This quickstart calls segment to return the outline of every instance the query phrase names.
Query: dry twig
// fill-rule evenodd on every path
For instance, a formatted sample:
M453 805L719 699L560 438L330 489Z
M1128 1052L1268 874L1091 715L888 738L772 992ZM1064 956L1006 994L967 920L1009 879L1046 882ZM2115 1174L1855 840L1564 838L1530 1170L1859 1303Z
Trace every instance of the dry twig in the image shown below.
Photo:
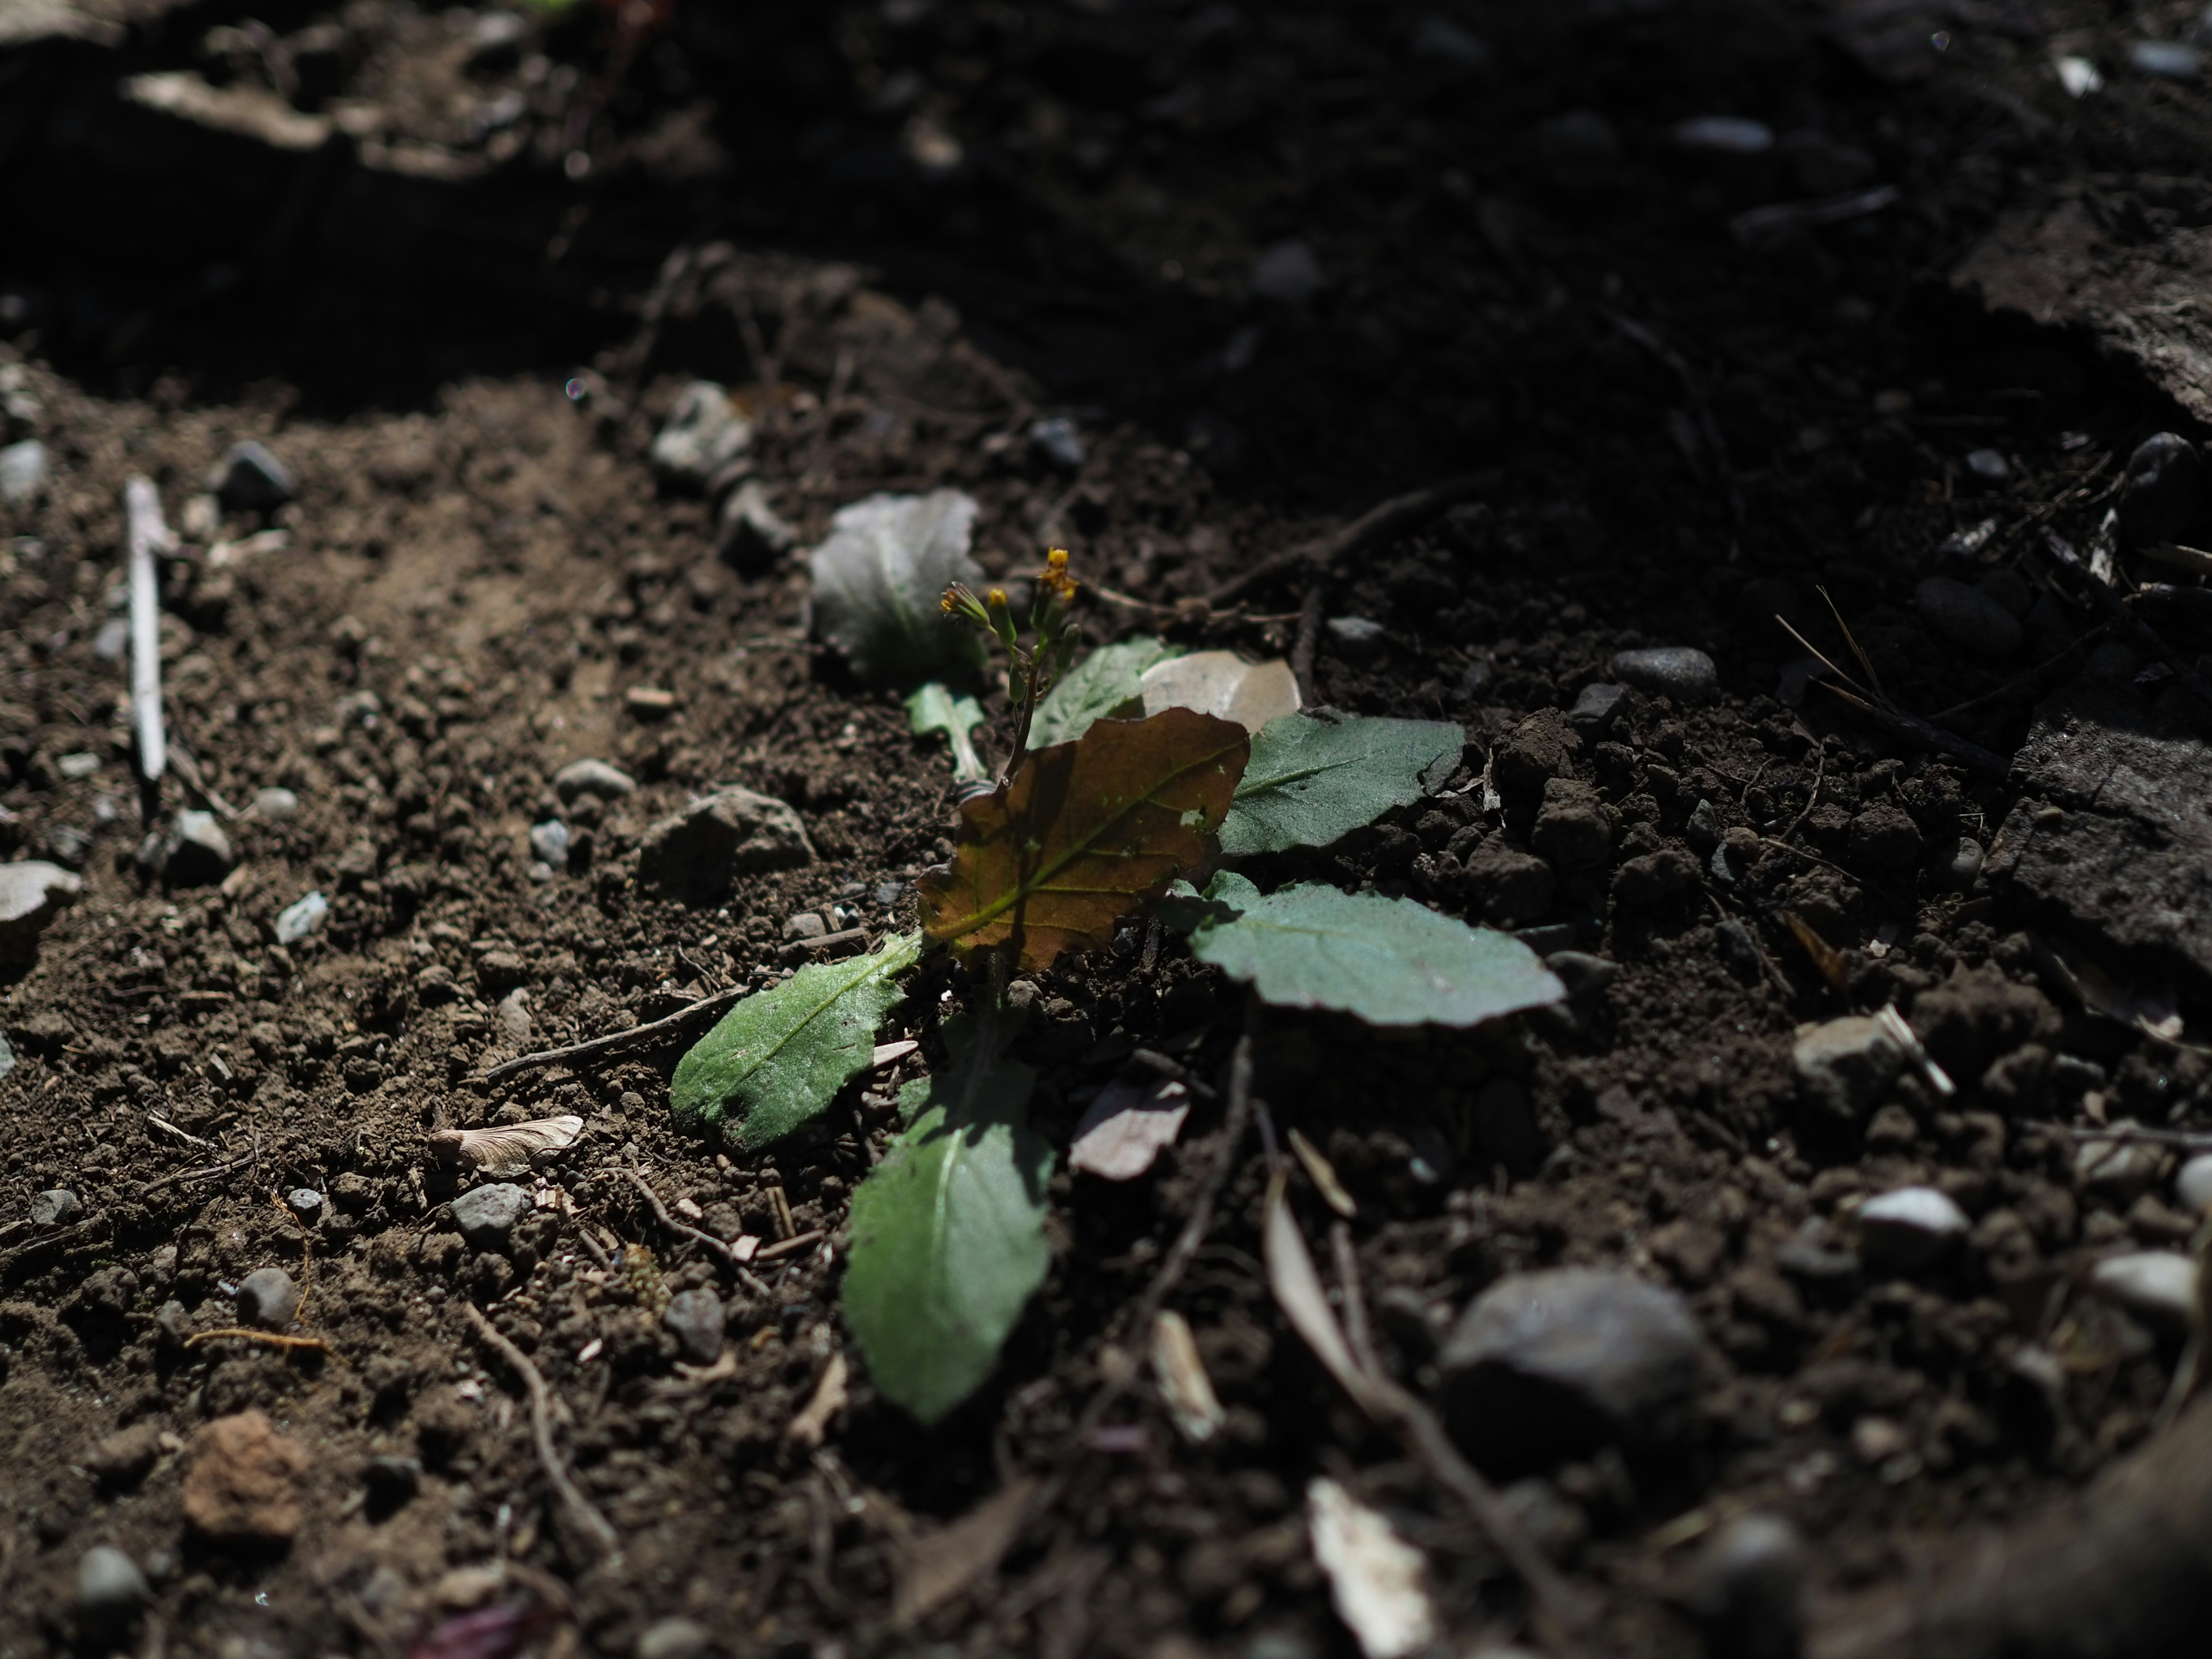
M495 1066L470 1080L480 1084L492 1084L528 1071L557 1064L567 1064L653 1042L711 1012L718 1012L750 994L743 986L705 997L658 1020L561 1048L527 1054Z
M1316 574L1324 574L1343 560L1406 533L1479 492L1482 485L1473 477L1463 477L1384 501L1340 531L1266 557L1210 591L1205 597L1207 605L1218 610L1237 601L1251 590L1293 570L1309 567Z
M639 1169L634 1165L626 1170L631 1181L645 1196L657 1220L666 1231L700 1244L727 1265L739 1281L757 1295L768 1296L772 1287L748 1269L727 1244L708 1233L682 1222L670 1212Z
M613 1554L618 1547L618 1535L570 1477L552 1440L550 1392L535 1364L472 1304L463 1300L462 1310L475 1329L521 1379L528 1392L535 1448L550 1484L554 1489L570 1528L596 1557Z

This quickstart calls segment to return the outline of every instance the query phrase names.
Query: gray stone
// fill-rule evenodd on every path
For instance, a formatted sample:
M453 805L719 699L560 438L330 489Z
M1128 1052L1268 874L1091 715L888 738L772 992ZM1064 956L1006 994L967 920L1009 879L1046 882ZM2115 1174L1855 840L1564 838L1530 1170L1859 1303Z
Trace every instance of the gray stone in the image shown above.
M296 816L299 807L299 799L292 790L278 787L270 787L259 789L252 799L252 808L256 815L267 820L280 821Z
M814 860L814 853L798 814L787 803L732 786L692 803L685 811L661 820L647 830L641 846L639 878L642 884L695 902L716 902L726 894L732 877L803 867Z
M293 1189L287 1194L286 1203L294 1213L304 1221L312 1222L321 1215L325 1206L324 1194L314 1188L303 1187Z
M1719 845L1726 826L1710 799L1700 799L1690 814L1685 825L1684 835L1690 846L1702 856L1709 858Z
M712 1648L712 1638L708 1631L693 1620L679 1616L667 1616L656 1621L640 1634L635 1649L636 1659L702 1659Z
M35 499L44 489L48 470L46 447L33 439L0 447L0 501L12 506L22 506Z
M1607 732L1620 714L1628 690L1619 684L1595 683L1583 687L1567 716L1570 724L1585 738L1594 740Z
M1728 1522L1703 1548L1692 1572L1688 1606L1700 1626L1710 1659L1796 1659L1803 1646L1805 1591L1809 1575L1809 1557L1802 1538L1792 1523L1779 1516L1755 1511Z
M154 1591L132 1558L112 1546L99 1545L87 1550L79 1560L76 1576L75 1607L77 1620L86 1634L105 1642L129 1632L152 1599Z
M1565 1267L1510 1276L1482 1292L1463 1314L1439 1354L1445 1405L1455 1435L1485 1464L1530 1468L1615 1442L1652 1447L1676 1440L1686 1429L1700 1365L1701 1343L1698 1327L1681 1296L1624 1273Z
M1865 1117L1909 1059L1904 1048L1871 1017L1847 1016L1825 1023L1798 1037L1792 1049L1792 1064L1801 1103L1834 1116L1855 1121Z
M2202 501L2203 464L2200 450L2185 438L2171 432L2160 432L2144 440L2130 455L2118 507L2118 524L2123 539L2131 544L2183 539L2191 528Z
M2151 40L2139 40L2130 43L2128 51L2129 62L2138 72L2157 78L2191 82L2202 76L2206 55L2197 48L2185 44Z
M797 913L788 917L783 926L782 937L787 942L823 937L830 930L823 916L811 911Z
M174 825L162 843L161 869L165 881L176 888L217 884L229 873L235 861L232 846L214 812L187 809L179 812Z
M1923 580L1915 589L1915 608L1936 634L1978 654L1992 659L2008 658L2018 651L2022 636L2020 621L1993 598L1966 584L1947 577L1933 576Z
M774 511L764 486L757 480L747 480L727 495L719 514L718 555L743 572L756 573L763 570L797 544L797 532Z
M549 819L532 826L529 833L529 848L536 859L558 871L567 868L570 853L571 837L568 824L557 819Z
M226 507L252 511L267 511L292 500L295 486L289 472L268 449L258 441L248 440L233 445L207 477L208 488L218 495Z
M75 1193L67 1189L55 1188L39 1192L33 1195L28 1206L28 1217L33 1224L44 1226L62 1224L73 1220L82 1212L82 1202Z
M563 804L572 803L580 796L591 796L607 802L635 793L637 785L628 775L603 760L586 759L574 762L556 773L553 780L554 791Z
M277 914L274 922L274 933L278 943L288 945L298 943L316 931L328 914L328 902L319 891L312 891Z
M1869 1200L1857 1212L1861 1258L1870 1270L1892 1273L1913 1273L1938 1261L1965 1238L1972 1224L1956 1203L1942 1191L1923 1185L1898 1188Z
M2094 1264L2087 1282L2094 1291L2122 1308L2170 1331L2185 1331L2193 1319L2197 1294L2197 1267L2191 1257L2178 1251L2137 1251L2108 1257Z
M2212 1202L2212 1152L2191 1158L2182 1167L2176 1178L2175 1191L2177 1200L2185 1212L2193 1216L2201 1214Z
M679 1292L671 1299L663 1316L663 1324L676 1335L686 1358L696 1364L711 1364L720 1354L723 1340L724 1309L720 1299L712 1289L698 1288Z
M454 1223L471 1248L481 1250L501 1249L511 1233L532 1205L530 1192L517 1184L501 1182L477 1187L455 1199L451 1205Z
M650 457L655 473L665 481L705 489L733 468L751 445L751 425L737 413L724 386L702 380L693 383L679 398L669 418L651 445Z
M57 865L37 860L0 865L0 961L22 963L35 957L39 936L58 915L76 897L83 887L80 877Z
M1071 472L1079 471L1085 460L1087 451L1075 422L1066 416L1049 416L1034 420L1027 434L1032 448L1056 466Z
M1341 616L1328 619L1327 628L1336 652L1350 662L1367 662L1379 656L1389 641L1389 631L1382 624L1367 617L1357 616Z
M1985 860L1985 851L1978 842L1969 836L1960 836L1939 854L1939 867L1944 880L1955 890L1969 889L1980 876Z
M1970 451L1965 458L1966 468L1976 478L1988 483L2002 483L2009 480L2012 475L2011 465L2001 451L1984 447Z
M1293 239L1276 242L1262 251L1255 260L1250 276L1251 290L1259 298L1293 305L1303 305L1316 297L1325 285L1325 276L1311 246L1304 240Z
M289 1325L296 1315L301 1303L301 1292L287 1272L279 1267L268 1267L247 1274L239 1285L234 1299L241 1323L280 1331Z
M1717 690L1717 672L1712 659L1703 651L1685 646L1622 651L1612 659L1611 672L1619 680L1652 695L1668 696L1679 703L1695 704L1709 701Z
M2117 1136L2110 1138L2082 1140L2075 1146L2073 1160L2075 1180L2084 1189L2100 1193L2125 1206L2158 1184L2166 1171L2166 1155L2161 1148L2147 1141Z

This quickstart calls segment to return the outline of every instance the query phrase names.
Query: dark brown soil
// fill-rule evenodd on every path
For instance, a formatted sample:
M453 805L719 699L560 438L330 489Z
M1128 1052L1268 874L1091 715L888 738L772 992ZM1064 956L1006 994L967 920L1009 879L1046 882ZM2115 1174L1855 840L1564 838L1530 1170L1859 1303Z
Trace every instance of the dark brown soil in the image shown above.
M1353 712L1454 718L1468 751L1448 792L1328 851L1254 870L1408 894L1619 964L1612 984L1524 1027L1473 1037L1387 1035L1325 1020L1263 1019L1259 1092L1322 1150L1358 1200L1359 1258L1389 1361L1418 1392L1455 1311L1502 1275L1560 1262L1623 1265L1689 1297L1710 1346L1693 1425L1669 1455L1499 1470L1603 1614L1601 1651L1698 1650L1678 1599L1694 1544L1752 1508L1802 1527L1823 1594L1901 1578L1933 1541L2073 1490L2151 1431L2179 1342L2071 1293L2079 1268L2117 1244L2185 1245L2192 1227L2161 1181L2143 1192L2083 1183L2067 1127L2203 1120L2206 1064L2066 1001L2038 964L2046 919L1989 878L1954 879L1960 836L1985 846L2021 798L1817 690L1785 706L1784 665L1805 654L1776 624L1852 666L1837 613L1901 707L2008 762L2044 695L2080 672L2135 677L2144 663L2084 650L2039 673L2099 619L2049 586L2045 523L2085 545L2132 447L2179 417L2085 342L1983 316L1942 277L2000 212L2089 189L2135 240L2204 159L2201 93L2129 75L2135 33L2174 37L2188 9L1994 8L1889 40L1808 9L1693 3L1465 6L1454 24L1488 43L1486 65L1404 7L679 5L631 44L585 6L510 49L482 46L487 14L388 4L113 4L82 38L0 46L0 365L22 367L9 436L43 441L52 481L39 501L0 509L0 838L9 854L81 867L85 889L0 1004L0 1654L77 1642L76 1564L92 1545L121 1546L151 1577L169 1651L392 1655L501 1560L550 1575L586 1651L623 1654L672 1614L733 1653L1303 1656L1351 1652L1304 1537L1303 1493L1317 1474L1346 1479L1430 1553L1441 1603L1463 1644L1519 1629L1521 1598L1491 1545L1388 1438L1364 1424L1279 1320L1255 1261L1264 1169L1255 1143L1175 1303L1229 1411L1219 1443L1193 1449L1144 1385L1079 1444L1085 1406L1127 1365L1122 1326L1221 1147L1205 1108L1151 1177L1054 1180L1056 1266L990 1387L926 1434L878 1400L836 1312L851 1188L881 1154L881 1094L854 1089L830 1139L736 1162L678 1133L666 1112L677 1044L484 1087L488 1063L662 1016L785 967L785 920L839 907L880 932L909 914L910 881L950 848L942 753L805 634L803 559L737 568L716 555L709 504L656 489L646 449L690 380L739 388L759 419L755 467L804 549L838 507L876 490L959 486L982 502L978 551L994 574L1073 549L1097 635L1288 652L1306 590L1291 576L1224 611L1201 597L1261 557L1410 488L1475 472L1480 497L1337 574L1329 614L1388 627L1388 645L1346 660L1325 629L1318 687ZM297 814L228 823L237 871L220 885L167 887L140 864L119 609L123 488L143 472L173 522L229 443L256 437L298 480L281 510L187 532L162 624L173 730L209 793L295 792ZM1188 960L1172 933L1043 975L1024 1045L1063 1147L1081 1105L1140 1045L1218 1074L1242 1025L1242 994ZM1604 864L1559 872L1539 908L1503 898L1479 850L1527 846L1531 716L1570 707L1616 651L1690 644L1709 651L1723 694L1701 708L1633 695L1551 769L1593 784L1616 832ZM641 830L697 792L737 781L791 803L821 855L682 907L634 880ZM208 1419L258 1408L305 1449L304 1523L289 1545L239 1547L188 1530L183 1448ZM1799 1106L1790 1066L1802 1024L1894 1000L1962 1085L1948 1103L1900 1085L1864 1124L1829 1125ZM583 1137L503 1253L476 1253L425 1135L574 1111ZM996 1569L902 1629L891 1591L914 1540L1030 1475L1057 1483ZM596 1565L562 1533L526 1400L455 1304L465 1297L531 1354L619 1558ZM1865 1195L1926 1183L1974 1222L1942 1270L1910 1279L1859 1271L1849 1220ZM2014 568L2040 593L2028 646L1984 664L1929 632L1915 583ZM264 1266L298 1273L302 1231L280 1206L304 1186L325 1194L301 1327L328 1354L183 1336L233 1323L229 1285ZM765 1292L659 1226L629 1175L766 1239L823 1231L762 1267ZM1753 849L1733 885L1703 876L1655 903L1620 866L1685 848L1704 802ZM712 1285L727 1300L727 1360L680 1364L659 1300ZM1895 202L1825 228L1732 234L1732 216L1885 183ZM1755 115L1790 138L1759 157L1688 153L1672 123ZM560 811L553 774L581 757L630 772L641 792L601 812ZM204 73L230 113L161 113L124 77ZM1304 299L1252 292L1255 256L1307 243L1323 277ZM787 1432L836 1354L852 1391L818 1449ZM971 988L932 967L886 1036L931 1034L928 1008ZM2100 55L2110 84L2069 100L2044 67L2057 49ZM2105 955L2200 1007L2194 970L2152 955ZM1088 447L1059 468L1028 436L1040 416L1070 417ZM315 934L275 943L276 914L313 890L331 913ZM422 1466L418 1491L364 1501L369 1461ZM570 867L537 869L532 824L565 816ZM1785 910L1841 951L1835 984L1781 918ZM594 1264L610 1244L653 1253L657 1281ZM1615 138L1593 150L1557 118L1601 112ZM76 1193L58 1229L25 1219L33 1194ZM98 1449L149 1425L149 1469Z

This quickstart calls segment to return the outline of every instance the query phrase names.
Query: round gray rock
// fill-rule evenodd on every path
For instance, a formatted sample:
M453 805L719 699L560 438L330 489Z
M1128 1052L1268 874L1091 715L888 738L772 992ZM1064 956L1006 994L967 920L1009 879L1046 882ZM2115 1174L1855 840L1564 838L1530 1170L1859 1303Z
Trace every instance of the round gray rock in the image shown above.
M2201 1214L2212 1202L2212 1154L2199 1154L2185 1164L2176 1177L2175 1188L2177 1200L2185 1212L2191 1215Z
M696 1621L679 1616L672 1616L657 1620L640 1635L635 1650L638 1659L700 1659L709 1651L713 1641L710 1633Z
M482 1250L500 1249L532 1204L529 1192L519 1185L503 1182L479 1186L453 1200L452 1208L455 1224L471 1247Z
M2094 1265L2087 1281L2094 1291L2119 1306L2171 1331L2185 1331L2191 1323L2197 1298L2197 1271L2194 1260L2178 1251L2137 1251L2109 1257Z
M1585 737L1596 737L1609 729L1620 712L1627 688L1618 684L1595 683L1583 687L1568 714L1569 724Z
M84 1552L76 1569L75 1605L78 1622L88 1635L111 1639L130 1630L153 1597L147 1578L131 1557L112 1546L98 1545Z
M1615 1442L1652 1447L1680 1437L1698 1376L1702 1344L1698 1327L1681 1296L1625 1273L1569 1267L1514 1275L1483 1291L1463 1314L1439 1354L1445 1408L1455 1434L1478 1460L1493 1467L1529 1468Z
M283 787L272 786L258 790L252 799L252 809L257 817L271 820L284 820L295 816L299 809L299 801L295 791Z
M1711 1659L1794 1659L1802 1649L1808 1557L1802 1535L1785 1518L1755 1511L1729 1522L1705 1547L1694 1571L1688 1605L1702 1627Z
M1711 698L1717 688L1717 669L1712 659L1703 651L1686 647L1665 647L1623 651L1612 659L1611 672L1617 679L1650 694L1667 696L1680 703L1701 703Z
M571 846L571 836L568 824L557 819L550 819L532 826L529 833L529 843L533 857L559 871L568 866Z
M290 1324L297 1313L301 1301L300 1291L287 1272L281 1267L268 1267L249 1273L240 1284L234 1299L241 1323L279 1331Z
M324 1195L316 1189L305 1187L290 1190L285 1200L289 1208L303 1220L311 1222L321 1214L325 1202Z
M1833 1115L1856 1121L1866 1115L1908 1059L1902 1047L1871 1017L1847 1016L1821 1024L1796 1040L1791 1054L1800 1101Z
M233 445L207 477L208 485L228 507L252 510L268 510L292 499L295 487L290 473L264 446L249 439Z
M2197 447L2179 434L2161 432L2147 438L2130 454L2118 511L2123 538L2131 544L2181 539L2194 519L2202 498L2203 463Z
M604 800L612 800L635 793L637 787L631 776L603 760L586 759L571 763L556 773L552 781L555 792L562 803L569 803L582 796L590 796Z
M720 1354L723 1342L725 1310L719 1297L712 1289L698 1288L679 1292L672 1298L663 1316L663 1324L677 1337L686 1358L698 1364L711 1364Z
M34 440L27 440L0 448L0 501L17 506L33 500L44 489L47 475L47 453L45 445Z
M1969 1232L1971 1223L1957 1204L1948 1195L1932 1187L1913 1186L1896 1189L1868 1200L1858 1211L1861 1258L1871 1270L1911 1273L1935 1262Z
M38 939L45 928L82 890L82 878L58 865L40 860L24 860L0 866L0 960L27 963L35 956Z
M1929 627L1940 635L1981 656L1994 659L2008 658L2019 649L2022 635L2019 620L1992 596L1950 578L1932 576L1921 580L1915 591L1916 606Z
M28 1207L29 1219L36 1225L58 1225L71 1221L82 1212L82 1206L77 1195L70 1190L57 1188L42 1191L33 1196Z

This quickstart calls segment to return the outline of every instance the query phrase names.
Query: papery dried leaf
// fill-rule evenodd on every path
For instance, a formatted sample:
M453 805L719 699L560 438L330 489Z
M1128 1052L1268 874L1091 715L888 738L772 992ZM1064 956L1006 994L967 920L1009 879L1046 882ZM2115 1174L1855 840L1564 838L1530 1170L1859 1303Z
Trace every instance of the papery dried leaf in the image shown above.
M1365 1659L1401 1659L1429 1646L1438 1632L1438 1620L1425 1585L1425 1561L1421 1553L1403 1540L1380 1513L1358 1502L1338 1483L1324 1477L1313 1480L1308 1487L1308 1516L1314 1556L1330 1582L1334 1607L1357 1639Z
M432 1133L428 1139L434 1156L441 1162L463 1164L487 1175L504 1176L528 1172L534 1155L560 1152L572 1146L583 1130L585 1119L572 1114L514 1124Z
M1249 757L1249 737L1237 723L1171 708L1140 721L1100 721L1077 741L1033 752L1008 786L963 804L955 861L949 871L930 872L918 884L921 919L929 937L962 951L1012 942L1023 968L1046 969L1065 951L1109 945L1117 921L1205 860Z
M1188 1088L1179 1081L1155 1079L1146 1083L1113 1083L1102 1091L1078 1123L1069 1151L1070 1168L1113 1181L1129 1181L1146 1172L1164 1148L1175 1143L1192 1105Z

